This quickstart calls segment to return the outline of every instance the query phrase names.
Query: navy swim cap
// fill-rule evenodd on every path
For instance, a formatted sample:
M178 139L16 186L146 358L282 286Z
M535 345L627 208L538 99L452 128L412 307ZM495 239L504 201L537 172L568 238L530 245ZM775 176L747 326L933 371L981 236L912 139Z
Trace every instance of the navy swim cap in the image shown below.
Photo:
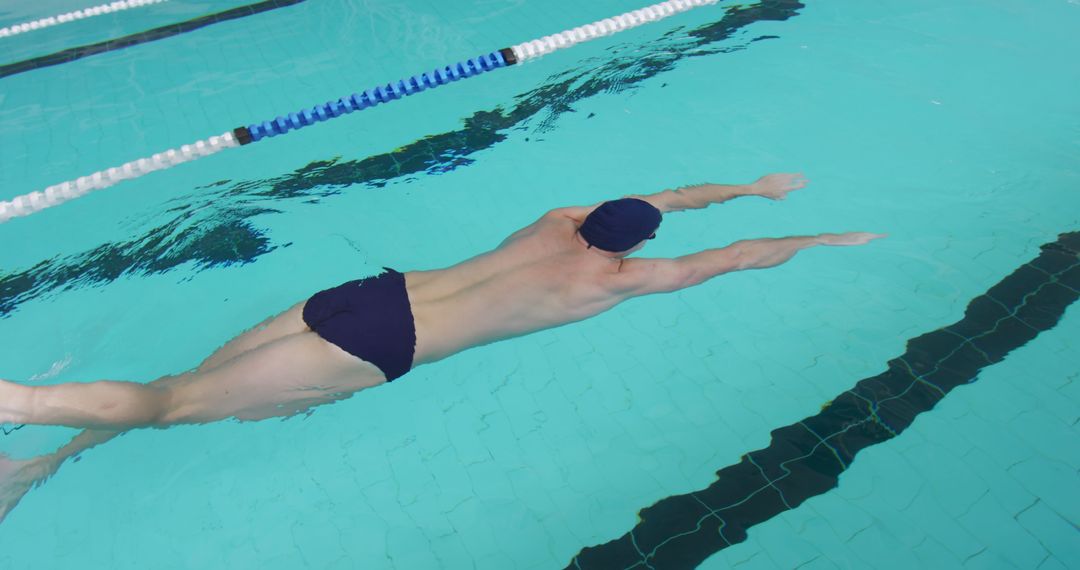
M653 234L660 224L662 216L659 210L647 202L636 198L625 198L617 200L605 202L591 212L587 217L579 230L583 238L592 246L610 252L618 252L627 251Z

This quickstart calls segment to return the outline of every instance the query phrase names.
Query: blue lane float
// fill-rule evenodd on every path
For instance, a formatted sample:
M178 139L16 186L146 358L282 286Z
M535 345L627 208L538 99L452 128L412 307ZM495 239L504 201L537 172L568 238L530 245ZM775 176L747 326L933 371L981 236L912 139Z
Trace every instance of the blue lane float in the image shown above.
M303 128L318 123L395 100L490 71L505 67L509 64L502 50L496 51L391 83L379 86L344 97L269 120L234 129L234 134L239 144L243 145Z
M719 0L668 0L660 3L502 49L360 92L269 120L235 128L224 133L58 184L5 201L0 201L0 223L31 214L129 179L137 178L157 170L165 169L231 148L242 146L280 135L354 112L392 101L430 89L536 58L587 41L662 19L698 7L715 3ZM127 0L127 6L148 3L152 0Z

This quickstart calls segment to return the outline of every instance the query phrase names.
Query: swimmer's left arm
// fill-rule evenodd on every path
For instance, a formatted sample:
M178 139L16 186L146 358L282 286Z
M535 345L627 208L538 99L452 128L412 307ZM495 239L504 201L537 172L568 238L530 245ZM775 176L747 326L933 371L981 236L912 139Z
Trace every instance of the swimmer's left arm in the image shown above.
M545 217L549 216L567 218L572 220L579 224L583 224L587 216L603 203L598 203L588 206L575 206L559 208L551 210L545 214Z
M753 183L745 185L725 185L708 183L681 187L674 190L668 190L648 195L633 195L628 197L637 198L648 202L659 209L662 213L704 208L712 204L725 202L739 196L761 196L780 201L790 192L805 186L806 178L799 174L771 174L762 177Z
M528 233L547 220L558 219L570 219L580 226L591 212L600 205L600 203L589 206L580 206L566 207L553 209L545 213L535 222L517 231L506 238L500 243L500 247L522 235Z
M663 213L674 212L693 209L702 209L712 204L724 202L740 196L752 195L752 185L725 185L705 183L697 185L686 186L671 190L665 190L657 193L646 195L631 195L626 197L643 200L651 204Z

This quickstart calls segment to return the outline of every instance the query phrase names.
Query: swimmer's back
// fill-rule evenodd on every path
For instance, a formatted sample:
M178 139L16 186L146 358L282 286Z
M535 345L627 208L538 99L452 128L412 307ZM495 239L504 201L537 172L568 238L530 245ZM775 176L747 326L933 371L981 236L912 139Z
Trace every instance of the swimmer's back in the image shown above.
M577 227L572 220L546 216L539 221L507 238L498 248L449 268L430 272L411 272L406 274L417 330L417 364L434 361L464 349L583 319L608 309L615 304L604 287L605 272L617 271L617 263L608 268L583 255L574 240Z

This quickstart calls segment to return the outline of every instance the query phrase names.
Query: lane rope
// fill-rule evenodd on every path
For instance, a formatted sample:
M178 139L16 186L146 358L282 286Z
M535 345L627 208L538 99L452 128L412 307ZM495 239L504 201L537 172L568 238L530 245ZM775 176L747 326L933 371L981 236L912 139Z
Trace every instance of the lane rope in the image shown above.
M104 4L71 12L5 27L0 29L0 38L12 36L27 32L45 28L68 22L138 7L164 2L168 0L119 0L108 4Z
M657 4L469 59L360 92L269 120L238 127L226 133L100 171L20 196L8 201L0 201L0 223L19 217L28 215L115 184L220 152L225 149L246 145L394 100L443 85L539 57L580 43L652 22L701 6L714 4L720 0L669 0Z

